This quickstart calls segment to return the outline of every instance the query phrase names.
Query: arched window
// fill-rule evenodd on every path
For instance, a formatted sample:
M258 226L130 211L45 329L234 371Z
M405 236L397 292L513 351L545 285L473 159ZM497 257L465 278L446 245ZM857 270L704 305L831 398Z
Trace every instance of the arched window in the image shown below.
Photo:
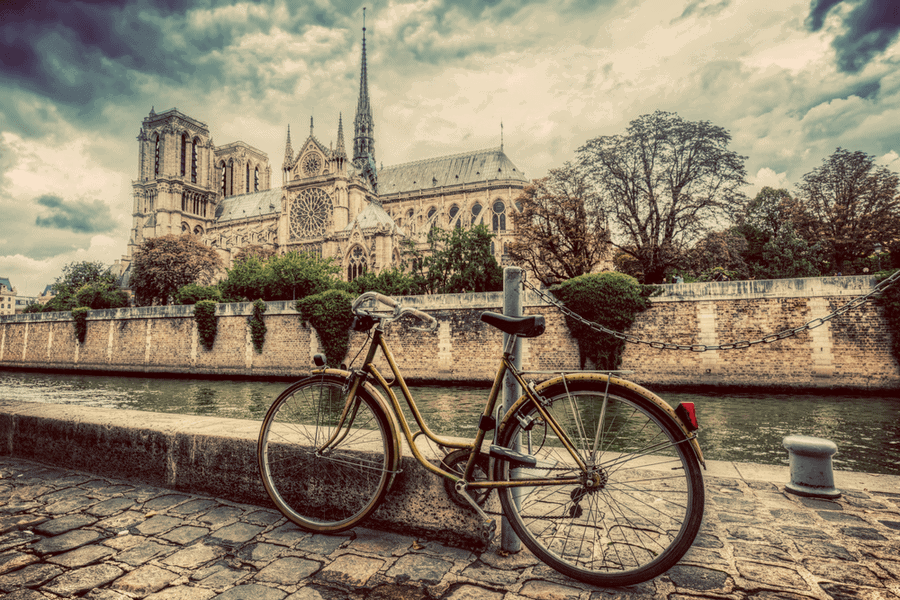
M259 191L259 167L257 166L254 170L254 191L257 192Z
M181 210L186 212L187 208L187 197L186 192L182 192L181 199Z
M449 215L448 226L452 228L453 226L459 227L460 225L456 218L459 212L459 207L455 205L450 207Z
M234 177L235 173L234 168L234 164L233 160L229 160L228 165L228 195L233 197L234 193Z
M477 224L482 208L481 203L477 203L472 206L471 212L472 214L470 226L474 226Z
M180 174L183 178L186 174L187 160L187 136L184 132L181 137L180 169Z
M160 172L161 152L161 147L160 140L158 135L156 135L155 140L155 162L154 173L155 177L158 177Z
M246 164L245 190L245 194L250 192L250 167L249 160Z
M226 183L226 174L227 176L226 166L223 161L221 168L221 188L223 197L226 196L226 190L227 192Z
M198 157L197 148L200 142L199 138L195 137L191 145L191 180L193 183L197 183L198 165Z
M188 224L184 222L182 222L181 226L181 230L182 234L190 233L190 228Z
M357 245L351 251L348 257L347 281L350 282L364 274L367 270L367 261L363 249Z
M203 229L198 225L194 227L193 233L199 236L202 236L203 232Z
M433 218L437 211L435 207L430 207L427 213L427 217L429 221Z
M498 200L494 202L492 209L493 210L492 223L492 228L494 232L502 231L506 231L506 223L505 204L501 201Z

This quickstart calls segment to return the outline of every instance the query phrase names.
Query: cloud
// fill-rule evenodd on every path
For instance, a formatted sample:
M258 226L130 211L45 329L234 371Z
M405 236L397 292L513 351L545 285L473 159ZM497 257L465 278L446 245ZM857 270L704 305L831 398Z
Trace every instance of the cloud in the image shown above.
M895 0L812 0L806 23L807 28L814 32L822 30L826 26L827 18L831 13L843 26L843 30L831 41L837 55L837 63L840 69L849 73L859 72L878 55L886 50L897 38L900 31L900 4Z
M44 195L34 199L37 204L48 209L49 216L36 216L35 224L39 227L62 229L78 233L99 233L112 231L115 227L109 207L105 204L98 200L92 202L80 201L66 201L55 195Z

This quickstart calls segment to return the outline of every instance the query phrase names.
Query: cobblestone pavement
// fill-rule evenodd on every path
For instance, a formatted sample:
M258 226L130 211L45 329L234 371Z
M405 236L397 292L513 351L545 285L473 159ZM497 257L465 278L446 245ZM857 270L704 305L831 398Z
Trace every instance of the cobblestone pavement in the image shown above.
M900 489L896 493L851 491L835 502L787 496L775 484L711 477L707 479L708 502L704 525L690 553L668 573L642 585L617 589L592 588L559 575L526 552L504 556L495 549L479 554L422 539L361 528L336 537L303 533L272 510L49 467L18 459L0 456L0 590L8 600L39 600L82 596L99 600L146 598L154 600L310 600L348 598L371 600L525 600L665 598L672 600L699 598L752 598L762 600L814 598L900 600Z

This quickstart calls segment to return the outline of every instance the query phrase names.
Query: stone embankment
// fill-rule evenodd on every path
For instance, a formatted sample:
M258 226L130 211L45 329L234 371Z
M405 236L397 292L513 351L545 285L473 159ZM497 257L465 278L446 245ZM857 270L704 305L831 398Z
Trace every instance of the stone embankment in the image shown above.
M272 302L264 317L268 331L262 353L255 352L250 331L251 304L222 304L218 306L218 333L212 350L206 351L198 341L197 327L191 306L151 307L90 312L84 343L77 342L70 313L35 314L0 317L0 368L33 368L72 371L149 373L293 378L308 372L321 345L315 330L301 320L290 302ZM900 387L900 367L890 352L891 333L878 305L870 302L835 319L790 338L737 350L700 352L663 350L644 344L626 344L621 369L635 371L631 378L650 387L691 386L874 390L896 392ZM873 277L835 277L802 279L666 285L627 333L637 338L697 347L756 340L828 315L853 298L868 293L874 285ZM410 380L448 382L492 382L502 334L479 320L484 310L502 311L502 293L404 297L400 301L431 313L441 324L435 333L414 332L403 324L391 325L389 340L405 376ZM544 335L523 341L523 366L530 370L578 369L581 365L578 348L560 312L529 291L523 303L526 314L541 313L548 318ZM351 339L352 354L365 342L365 334L354 334Z

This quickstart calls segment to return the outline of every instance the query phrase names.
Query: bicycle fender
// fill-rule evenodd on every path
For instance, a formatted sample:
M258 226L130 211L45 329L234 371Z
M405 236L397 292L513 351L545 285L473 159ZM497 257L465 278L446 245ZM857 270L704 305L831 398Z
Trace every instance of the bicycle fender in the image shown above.
M366 381L363 385L366 391L379 405L387 417L394 438L397 442L396 463L392 466L392 470L399 471L402 460L403 440L401 431L390 405L387 401L380 393L376 387ZM339 369L328 368L324 369L316 369L312 370L311 375L328 375L343 379L349 378L352 374L348 371ZM393 483L393 478L389 486L389 490Z
M622 379L602 373L576 373L557 376L535 385L535 391L540 392L554 385L562 385L564 377L566 382L581 381L589 381L615 384L645 398L654 404L673 420L686 436L700 464L706 469L705 461L695 433L688 430L676 414L674 409L665 401L647 389L630 381ZM512 408L517 408L529 398L525 394L515 404Z

